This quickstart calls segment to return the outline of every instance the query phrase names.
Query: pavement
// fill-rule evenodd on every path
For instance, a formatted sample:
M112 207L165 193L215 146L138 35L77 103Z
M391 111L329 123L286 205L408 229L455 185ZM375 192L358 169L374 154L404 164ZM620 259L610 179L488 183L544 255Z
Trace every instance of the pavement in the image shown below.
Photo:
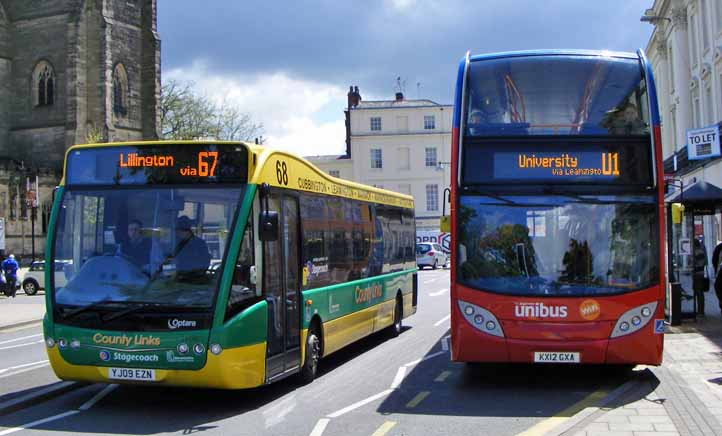
M706 293L706 316L684 322L679 326L670 326L665 337L663 365L656 367L639 366L634 370L644 372L604 405L579 413L574 422L564 428L553 430L546 435L583 436L688 436L722 436L722 318L714 291Z

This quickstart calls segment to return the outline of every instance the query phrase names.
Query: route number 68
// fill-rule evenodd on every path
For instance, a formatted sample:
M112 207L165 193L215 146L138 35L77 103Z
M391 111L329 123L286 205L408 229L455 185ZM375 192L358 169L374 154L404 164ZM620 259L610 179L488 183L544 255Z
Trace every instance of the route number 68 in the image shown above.
M285 161L281 161L277 160L276 163L276 174L278 183L287 186L288 182L287 165Z

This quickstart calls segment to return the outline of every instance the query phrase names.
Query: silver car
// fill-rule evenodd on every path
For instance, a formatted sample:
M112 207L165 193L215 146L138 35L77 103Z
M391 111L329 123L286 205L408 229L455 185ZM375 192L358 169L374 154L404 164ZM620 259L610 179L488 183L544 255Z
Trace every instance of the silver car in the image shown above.
M418 267L421 269L426 266L429 266L436 270L438 266L446 266L448 261L448 257L441 247L441 246L435 243L416 243L416 259Z

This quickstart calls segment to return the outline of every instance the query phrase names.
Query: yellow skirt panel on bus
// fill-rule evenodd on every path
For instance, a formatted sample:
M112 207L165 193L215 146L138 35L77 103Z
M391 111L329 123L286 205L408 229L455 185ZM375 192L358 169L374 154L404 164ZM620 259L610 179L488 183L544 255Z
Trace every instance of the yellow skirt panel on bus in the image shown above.
M393 312L395 305L395 300L390 300L385 302L345 316L323 323L324 347L323 355L325 356L332 353L358 340L393 324Z
M239 389L256 387L265 384L265 373L266 343L261 343L248 346L223 350L219 356L208 352L206 365L199 370L169 370L155 369L156 382L140 382L136 384L156 384L178 386L220 388L218 389ZM108 378L108 367L71 365L62 358L57 347L48 349L49 360L56 374L60 379L94 382L118 382Z
M373 332L374 322L377 311L377 305L324 323L323 328L324 356L328 355L355 341L360 339L368 335Z

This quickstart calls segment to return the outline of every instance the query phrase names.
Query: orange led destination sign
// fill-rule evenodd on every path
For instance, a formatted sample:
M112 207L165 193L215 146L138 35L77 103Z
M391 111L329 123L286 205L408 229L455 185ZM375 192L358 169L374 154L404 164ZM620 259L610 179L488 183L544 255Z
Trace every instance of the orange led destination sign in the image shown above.
M248 173L248 151L245 147L235 144L174 144L124 145L104 147L89 147L72 150L68 155L66 171L66 183L78 185L95 185L104 184L123 185L219 183L246 183Z
M463 153L462 182L469 184L480 184L506 182L517 184L575 184L580 183L648 186L652 185L652 169L651 148L648 142L643 140L631 141L624 140L614 141L590 140L589 142L577 139L571 139L567 141L556 140L549 142L542 140L525 143L519 143L511 140L487 141L466 145Z
M144 167L159 168L174 167L176 162L173 155L140 155L134 152L124 153L119 153L119 166L122 168L139 168ZM178 168L178 175L185 177L214 177L218 159L218 151L201 151L197 153L197 166L187 165Z
M612 176L617 177L620 175L619 166L619 152L602 152L600 153L594 153L599 155L601 160L596 167L594 166L580 167L580 157L566 153L554 156L554 154L541 156L535 154L519 153L517 161L518 169L549 169L552 176ZM593 158L590 156L584 156L589 163L593 165Z

